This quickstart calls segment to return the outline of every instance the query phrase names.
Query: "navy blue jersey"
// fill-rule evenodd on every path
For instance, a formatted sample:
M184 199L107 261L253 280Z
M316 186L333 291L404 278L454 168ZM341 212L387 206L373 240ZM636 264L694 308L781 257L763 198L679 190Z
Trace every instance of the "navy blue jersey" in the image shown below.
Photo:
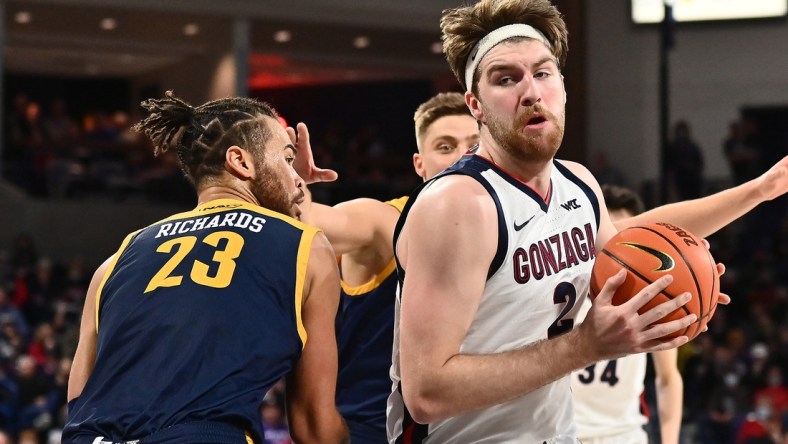
M397 284L396 267L393 257L385 269L380 271L374 279L362 285L353 287L342 281L342 298L337 318L338 364L338 376L336 396L338 410L346 420L351 433L351 441L365 444L371 442L386 442L386 404L392 385L389 375L391 361L394 321L394 306ZM408 197L404 197L386 203L401 211ZM369 436L376 433L380 438L375 440Z
M264 442L259 408L268 389L292 369L307 338L301 319L302 292L311 243L317 229L273 211L236 200L221 199L198 206L195 210L173 216L128 236L112 260L96 295L97 353L95 367L83 391L70 410L63 436L65 442L77 437L100 436L116 441L138 439L173 425L199 421L210 421L234 425L245 430L255 443Z

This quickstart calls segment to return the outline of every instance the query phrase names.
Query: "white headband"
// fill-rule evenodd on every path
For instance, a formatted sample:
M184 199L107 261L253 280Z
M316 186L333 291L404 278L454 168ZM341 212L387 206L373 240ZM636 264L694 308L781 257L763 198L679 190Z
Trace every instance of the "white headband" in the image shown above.
M547 38L538 30L530 25L518 23L504 26L494 30L479 40L471 52L466 62L465 74L466 88L470 92L474 73L484 55L495 46L503 41L513 37L526 37L541 41L543 43L552 50L552 48Z

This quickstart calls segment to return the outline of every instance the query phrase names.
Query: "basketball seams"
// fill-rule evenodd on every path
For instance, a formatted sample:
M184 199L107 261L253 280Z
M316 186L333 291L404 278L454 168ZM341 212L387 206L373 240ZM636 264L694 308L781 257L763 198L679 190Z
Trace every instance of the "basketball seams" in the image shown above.
M664 239L665 241L669 243L680 256L684 262L692 277L695 284L699 300L700 316L698 316L699 320L707 316L704 312L704 297L696 274L692 266L692 265L683 252L673 241L658 231L648 227L638 226L633 228L639 228L653 233Z
M649 285L654 282L646 277L636 270L632 268L621 259L616 256L612 253L605 249L603 249L601 253L606 255L639 278L645 282ZM671 299L675 299L677 297L666 291L668 289L663 289L660 293L666 296ZM688 315L691 314L689 310L684 305L678 308L682 310Z
M604 248L601 253L607 256L626 269L631 272L637 277L648 284L654 283L648 279L636 270L633 269L619 258ZM683 331L679 334L677 336L685 335L691 338L695 336L688 336L688 331L691 326L697 323L697 322L689 325L690 326L685 327ZM673 300L675 297L664 289L659 293L662 294ZM691 314L687 307L683 305L679 309L683 310L686 316L687 315ZM671 335L678 333L678 332L671 333Z

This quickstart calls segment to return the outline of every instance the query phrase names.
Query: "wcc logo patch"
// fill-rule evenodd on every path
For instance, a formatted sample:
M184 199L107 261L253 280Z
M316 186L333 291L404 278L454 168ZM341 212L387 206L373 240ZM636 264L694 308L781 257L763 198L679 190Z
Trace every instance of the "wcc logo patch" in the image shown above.
M582 206L576 202L576 199L572 199L564 203L560 204L565 210L570 211L574 209L578 209Z

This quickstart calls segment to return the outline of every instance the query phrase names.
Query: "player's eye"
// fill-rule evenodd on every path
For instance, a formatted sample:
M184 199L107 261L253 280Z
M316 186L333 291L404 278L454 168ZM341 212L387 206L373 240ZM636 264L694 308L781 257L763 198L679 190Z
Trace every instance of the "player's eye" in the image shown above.
M498 82L499 85L509 85L515 83L515 81L512 77L508 76L504 76L499 79Z

